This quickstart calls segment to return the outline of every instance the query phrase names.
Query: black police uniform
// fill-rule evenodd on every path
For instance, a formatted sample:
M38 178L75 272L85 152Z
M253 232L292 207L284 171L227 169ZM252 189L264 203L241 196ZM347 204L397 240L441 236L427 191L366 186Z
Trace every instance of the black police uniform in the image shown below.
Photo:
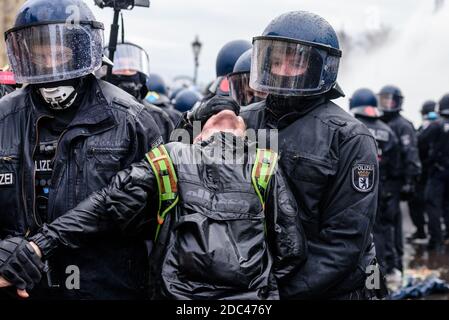
M266 101L247 106L241 114L250 129L278 129L280 164L284 171L296 200L300 207L300 217L308 240L309 252L305 265L287 281L280 285L281 296L285 298L347 298L355 292L364 292L367 267L375 260L375 250L371 234L377 210L378 184L378 167L376 141L366 127L331 101L330 93L314 98L282 98L269 95ZM340 96L332 92L332 98Z
M420 176L416 184L416 191L414 196L409 202L409 206L410 214L412 221L416 228L416 232L415 236L421 238L426 238L426 234L425 227L426 223L425 218L425 190L427 182L428 177L429 167L428 160L429 162L428 146L423 144L420 138L421 135L426 135L428 129L431 122L427 122L420 127L417 132L419 155L422 167L422 171Z
M413 124L397 112L392 112L390 113L385 113L382 118L393 131L399 139L400 153L400 164L398 168L397 175L398 179L392 183L394 186L394 197L397 204L398 211L395 217L395 244L396 254L389 254L390 260L393 259L395 260L394 264L397 269L401 271L403 270L402 258L403 252L402 213L401 215L399 204L400 200L401 189L404 184L414 184L421 173L421 163L419 158L417 138Z
M379 205L373 231L374 240L376 247L376 254L384 273L390 272L395 265L386 259L389 252L395 254L394 241L394 217L398 210L397 206L398 202L395 198L395 185L394 181L398 178L397 174L399 161L399 147L398 140L395 134L388 125L379 119L356 114L355 117L368 127L369 130L377 141L379 166Z
M71 106L78 110L62 134L59 127L55 132L44 132L51 130L54 116L51 111L33 98L33 87L29 86L11 93L0 100L0 190L0 239L10 236L25 236L39 229L43 222L50 222L74 207L91 193L105 186L117 172L143 157L148 150L162 142L158 129L148 110L123 91L91 75L86 78L82 99L77 107ZM60 286L51 290L57 299L133 299L145 297L148 265L145 243L141 237L124 237L118 229L90 238L84 249L72 250L59 250L50 262L52 286ZM77 266L80 271L80 290L70 290L65 286L67 266ZM50 185L40 187L40 180L48 181L48 177L37 172L36 162L48 160L52 163ZM50 298L46 289L41 296L38 291L30 292L33 298ZM37 198L41 195L49 198L42 208ZM56 149L52 150L54 139L58 136ZM43 280L41 288L48 286Z
M448 197L449 195L449 117L443 115L440 119L430 124L426 131L419 135L419 140L420 144L428 147L428 176L425 195L426 201L426 210L429 219L428 226L430 236L429 245L432 248L441 244L443 238L441 224L441 218L444 218L446 227L446 234L449 229Z

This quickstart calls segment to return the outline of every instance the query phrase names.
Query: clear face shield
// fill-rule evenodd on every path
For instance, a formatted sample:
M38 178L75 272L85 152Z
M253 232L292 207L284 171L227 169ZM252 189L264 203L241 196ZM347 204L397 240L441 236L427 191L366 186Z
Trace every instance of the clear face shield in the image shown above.
M269 37L255 37L253 44L253 49L250 85L254 90L281 95L306 96L320 94L329 91L335 83L337 76L340 57L341 53L339 50L322 46L303 43L288 39Z
M400 107L399 103L397 98L396 100L394 94L384 93L386 94L380 94L378 95L379 99L379 108L384 111L388 112L389 111L394 111L399 109Z
M101 67L102 59L103 33L102 24L93 22L82 23L75 25L60 23L36 25L7 32L6 41L9 59L18 83L45 83L54 82L77 78L84 76L95 71Z
M255 91L249 86L250 74L249 72L238 72L238 73L229 74L228 78L230 87L230 94L233 99L241 106L246 106L250 104L264 100L268 94L264 92Z
M114 64L112 72L117 75L122 75L129 76L134 75L138 72L142 73L149 76L150 72L149 65L149 57L144 49L136 45L128 43L119 43L115 52L114 57ZM109 57L109 51L106 47L104 54Z

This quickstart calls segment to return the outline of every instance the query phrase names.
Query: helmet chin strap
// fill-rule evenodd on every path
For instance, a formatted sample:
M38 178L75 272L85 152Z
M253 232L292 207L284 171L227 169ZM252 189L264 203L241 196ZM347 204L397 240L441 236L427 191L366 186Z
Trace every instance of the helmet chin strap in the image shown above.
M60 87L46 88L40 88L39 91L44 100L48 104L51 109L56 110L63 110L69 108L75 101L78 95L75 88L72 86L58 86Z

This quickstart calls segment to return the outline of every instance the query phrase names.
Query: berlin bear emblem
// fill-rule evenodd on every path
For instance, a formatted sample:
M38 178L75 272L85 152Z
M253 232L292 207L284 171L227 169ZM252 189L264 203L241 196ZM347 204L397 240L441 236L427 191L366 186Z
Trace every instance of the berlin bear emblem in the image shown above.
M373 165L361 164L357 164L353 166L352 173L352 184L355 189L360 192L370 192L374 186L375 172L375 166Z

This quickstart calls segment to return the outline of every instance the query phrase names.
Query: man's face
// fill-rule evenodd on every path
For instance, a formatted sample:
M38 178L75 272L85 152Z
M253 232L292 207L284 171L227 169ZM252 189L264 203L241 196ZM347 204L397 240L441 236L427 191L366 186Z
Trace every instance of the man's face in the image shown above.
M271 73L280 76L301 76L305 74L307 70L308 66L308 58L306 54L294 54L292 53L282 54L279 52L275 52L273 55L271 69Z
M46 69L51 69L65 64L72 60L73 56L73 52L71 48L61 46L57 48L53 46L49 45L37 45L33 47L31 59L33 63L42 67Z
M379 100L380 104L384 109L389 110L396 108L396 102L392 94L382 94L379 96Z
M113 74L118 75L128 76L132 76L137 74L137 71L128 69L125 69L121 70L115 70L113 73Z
M124 57L119 57L121 58L114 59L115 70L113 70L113 73L117 75L132 76L138 73L135 69L135 64L132 58Z
M195 143L207 139L215 133L218 132L228 132L240 137L244 137L246 130L246 126L244 121L242 117L236 115L233 111L228 110L224 110L208 119L203 128L201 132L194 140Z

